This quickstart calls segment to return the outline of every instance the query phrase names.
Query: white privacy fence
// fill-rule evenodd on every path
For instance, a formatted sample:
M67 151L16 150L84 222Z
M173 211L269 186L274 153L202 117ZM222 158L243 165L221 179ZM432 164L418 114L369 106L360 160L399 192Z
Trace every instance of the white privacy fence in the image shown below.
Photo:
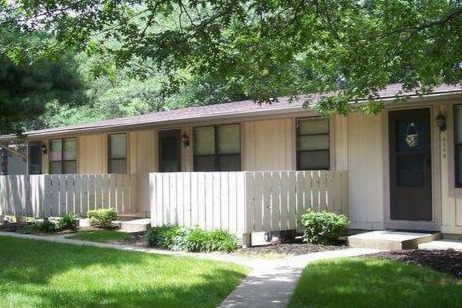
M224 229L236 234L246 234L254 232L290 230L297 228L299 218L309 208L316 210L327 210L344 214L348 214L347 181L347 171L274 171L270 172L248 171L241 172L193 172L171 173L150 173L151 216L153 225L176 224L183 226L200 226L208 230L215 229Z
M113 207L121 214L131 214L135 212L133 199L135 194L135 178L130 175L107 174L95 175L64 174L66 175L20 175L0 176L0 215L10 215L39 217L60 216L67 213L74 213L84 217L90 209Z

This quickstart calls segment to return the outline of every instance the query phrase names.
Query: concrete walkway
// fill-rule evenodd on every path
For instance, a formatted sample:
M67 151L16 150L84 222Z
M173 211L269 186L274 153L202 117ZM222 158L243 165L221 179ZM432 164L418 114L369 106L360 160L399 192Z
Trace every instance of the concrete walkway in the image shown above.
M349 249L320 252L263 262L252 271L230 295L223 301L220 307L249 307L256 308L285 307L287 304L293 292L297 282L303 270L309 263L319 260L336 258L357 256L379 252L380 251L375 249L353 248Z
M262 259L224 254L208 253L210 254L177 252L148 248L136 247L124 245L110 244L68 239L63 235L41 236L11 233L9 232L0 232L0 236L6 236L39 240L68 244L92 246L103 248L109 248L128 251L135 251L147 253L169 255L194 257L203 259L207 259L225 262L232 262L249 267L253 270L240 284L222 303L219 307L263 307L267 308L274 307L285 307L293 292L297 282L303 270L309 263L319 260L364 255L378 252L378 249L354 248L339 250L321 252L279 259Z

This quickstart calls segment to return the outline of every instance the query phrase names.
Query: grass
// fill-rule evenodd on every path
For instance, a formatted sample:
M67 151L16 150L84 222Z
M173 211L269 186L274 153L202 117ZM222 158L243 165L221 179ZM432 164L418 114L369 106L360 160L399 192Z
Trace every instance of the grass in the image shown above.
M66 238L73 239L90 241L106 243L115 241L122 242L130 240L133 237L129 233L119 232L121 231L107 230L103 230L99 231L80 232L66 237Z
M0 307L164 307L216 307L235 287L246 273L246 269L241 266L185 257L167 256L92 247L53 243L43 241L22 239L0 236Z
M330 261L323 261L311 264L306 267L297 285L288 307L419 307L459 307L462 294L462 281L424 267L406 264L402 262L387 260L354 258L356 259L341 259Z

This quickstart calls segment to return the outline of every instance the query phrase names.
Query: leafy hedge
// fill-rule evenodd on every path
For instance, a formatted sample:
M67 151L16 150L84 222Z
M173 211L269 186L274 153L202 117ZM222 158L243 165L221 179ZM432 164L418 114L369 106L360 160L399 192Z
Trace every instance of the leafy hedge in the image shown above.
M101 209L89 210L88 213L88 217L93 220L97 222L95 223L102 228L109 228L111 225L112 221L116 219L117 217L117 212L116 210L112 208L107 208L109 209Z
M153 227L147 233L147 240L150 246L164 248L177 251L202 252L218 251L231 252L237 248L237 238L228 232L223 230L206 231L198 227L194 228L182 228L178 226L173 226L163 225L165 226Z
M349 222L348 217L344 215L338 215L334 213L325 211L317 212L309 209L308 212L301 217L301 222L304 227L304 240L311 243L328 245L329 244L335 244L338 238L347 234Z

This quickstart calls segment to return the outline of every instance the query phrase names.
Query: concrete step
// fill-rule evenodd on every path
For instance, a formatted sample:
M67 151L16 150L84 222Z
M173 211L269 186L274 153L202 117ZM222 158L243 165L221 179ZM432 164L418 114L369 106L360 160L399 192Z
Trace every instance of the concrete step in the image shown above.
M121 231L130 232L136 232L145 231L150 228L151 224L151 222L150 218L145 218L141 219L137 219L128 221L121 221L120 225L120 229Z
M425 243L422 243L418 245L419 250L420 249L424 249L433 250L435 249L442 250L450 249L458 251L462 251L462 241L457 240L445 239L440 239L442 240L437 240Z
M384 250L417 249L419 244L433 241L442 237L440 233L429 233L411 232L387 230L385 231L374 231L353 235L348 237L348 243L350 247L357 248L372 248Z

